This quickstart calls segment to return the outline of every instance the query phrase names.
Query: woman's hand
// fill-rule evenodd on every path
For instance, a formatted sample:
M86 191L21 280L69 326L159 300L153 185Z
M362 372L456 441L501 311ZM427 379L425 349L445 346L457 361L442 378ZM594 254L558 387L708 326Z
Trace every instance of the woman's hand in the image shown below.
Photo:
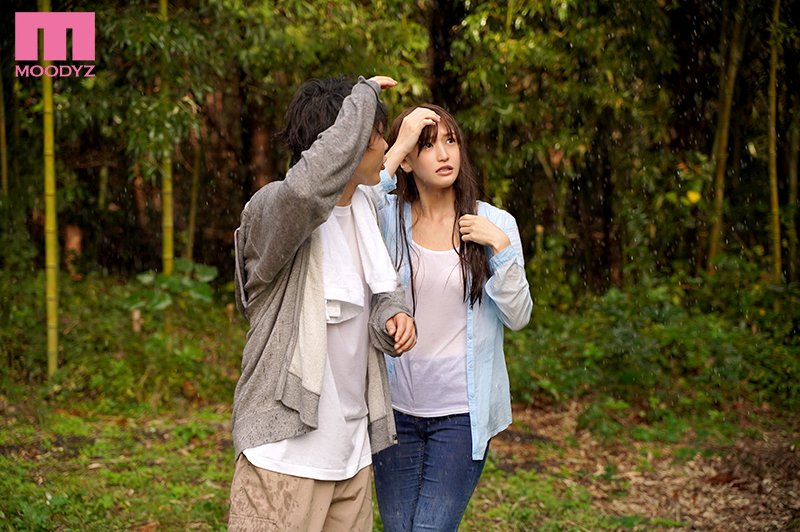
M417 107L403 119L396 141L386 154L386 161L383 166L391 175L395 173L400 164L405 158L416 146L422 131L425 127L438 123L440 119L439 115L429 109L422 107Z
M467 214L459 218L459 229L462 240L474 242L481 245L490 246L495 255L510 245L510 240L506 234L498 227L487 219L480 216Z
M404 313L399 313L388 319L385 325L387 332L394 338L395 342L394 346L395 352L399 355L413 348L416 343L416 329L413 318Z

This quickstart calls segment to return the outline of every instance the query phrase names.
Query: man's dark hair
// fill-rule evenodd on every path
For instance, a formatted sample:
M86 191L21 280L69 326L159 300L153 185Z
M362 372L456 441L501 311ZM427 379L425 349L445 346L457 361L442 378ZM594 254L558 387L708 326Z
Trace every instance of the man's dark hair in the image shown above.
M284 128L280 133L280 137L285 140L291 156L291 166L298 162L302 152L308 149L322 132L334 124L344 99L350 95L354 84L351 79L344 77L322 79L312 79L303 83L296 92L285 114L284 123ZM389 116L384 104L378 100L373 126L373 130L382 136Z

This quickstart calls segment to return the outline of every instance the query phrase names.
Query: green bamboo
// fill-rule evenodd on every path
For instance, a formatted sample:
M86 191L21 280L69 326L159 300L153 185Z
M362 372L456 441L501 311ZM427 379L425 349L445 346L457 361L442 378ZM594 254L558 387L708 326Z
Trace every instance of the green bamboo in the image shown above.
M8 172L8 153L6 131L5 104L4 103L4 90L2 76L0 74L0 180L2 183L2 193L4 197L8 197L8 187L9 183Z
M171 156L169 151L163 154L162 167L162 254L163 272L167 275L171 275L173 271L174 261L174 238L172 164ZM167 0L159 0L159 7L160 17L165 23L168 19L168 4ZM169 85L167 81L166 76L162 76L162 83L161 90L164 98L169 98ZM171 147L166 149L171 151Z
M102 212L106 210L107 196L108 183L109 171L108 166L103 165L100 169L99 180L99 185L97 203L98 211Z
M170 155L166 154L162 162L162 229L163 233L162 250L163 272L168 275L171 275L173 271L174 259L174 234L173 211L172 164Z
M43 100L44 174L45 225L46 304L47 339L47 373L49 379L54 375L58 367L58 251L55 166L53 100L53 85L51 77L44 75L42 79ZM41 0L40 12L51 11L50 0ZM43 44L40 38L39 51L43 67L45 68L52 63L43 60Z
M163 154L162 167L162 255L163 271L165 275L171 276L174 268L174 226L173 203L173 178L172 169L171 146L167 146ZM167 341L167 348L170 353L173 348L172 330L173 331L171 308L167 308L164 317L164 330ZM165 71L165 65L162 64L161 89L163 98L170 99L170 88ZM168 20L168 0L159 0L159 14L162 21L166 24Z
M740 61L742 57L742 49L744 33L744 0L740 0L737 6L724 79L724 84L721 95L716 137L712 158L715 167L714 174L714 200L707 266L709 275L715 273L714 261L720 250L723 231L725 174L727 169L727 158L729 129L736 78Z
M190 208L187 227L187 232L185 256L189 261L193 260L194 239L196 227L198 193L201 161L201 149L198 137L194 139L193 146L193 160L192 175L190 197Z
M789 138L789 159L788 168L789 180L787 209L789 210L790 215L787 226L788 252L788 267L789 281L793 282L798 280L797 273L798 251L798 237L796 223L798 208L798 164L800 157L800 124L795 123L792 128ZM795 113L797 113L800 104L796 104Z
M771 226L773 265L773 282L777 284L781 283L782 273L780 223L780 210L778 190L777 161L777 74L778 52L778 31L780 0L775 0L773 9L770 54L770 66L768 96L769 106L768 147L771 215Z

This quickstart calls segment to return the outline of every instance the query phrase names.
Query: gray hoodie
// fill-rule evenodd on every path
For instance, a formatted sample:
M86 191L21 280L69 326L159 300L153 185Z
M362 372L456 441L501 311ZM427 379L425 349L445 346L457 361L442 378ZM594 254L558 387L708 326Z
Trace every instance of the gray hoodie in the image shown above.
M335 123L322 133L296 164L290 168L284 180L270 183L255 193L243 210L239 227L235 233L235 282L237 307L250 323L242 359L241 376L235 389L232 419L232 431L236 457L245 449L298 436L317 428L320 384L326 355L325 321L319 271L319 236L315 231L329 216L360 161L370 139L380 87L376 82L360 79L343 103ZM373 295L369 319L371 343L367 379L367 400L371 449L374 454L397 441L383 352L393 354L393 339L385 329L385 321L399 312L411 313L405 305L400 283L394 292Z

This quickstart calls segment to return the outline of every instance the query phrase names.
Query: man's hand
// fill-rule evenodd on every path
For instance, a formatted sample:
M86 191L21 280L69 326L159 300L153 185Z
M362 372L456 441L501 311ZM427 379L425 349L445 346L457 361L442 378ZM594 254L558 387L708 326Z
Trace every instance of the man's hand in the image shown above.
M397 81L390 77L378 75L373 77L369 78L370 81L375 81L379 85L382 90L397 85Z
M395 340L394 348L397 354L399 355L413 348L416 343L416 330L413 318L404 313L399 313L388 319L385 325L387 331Z

